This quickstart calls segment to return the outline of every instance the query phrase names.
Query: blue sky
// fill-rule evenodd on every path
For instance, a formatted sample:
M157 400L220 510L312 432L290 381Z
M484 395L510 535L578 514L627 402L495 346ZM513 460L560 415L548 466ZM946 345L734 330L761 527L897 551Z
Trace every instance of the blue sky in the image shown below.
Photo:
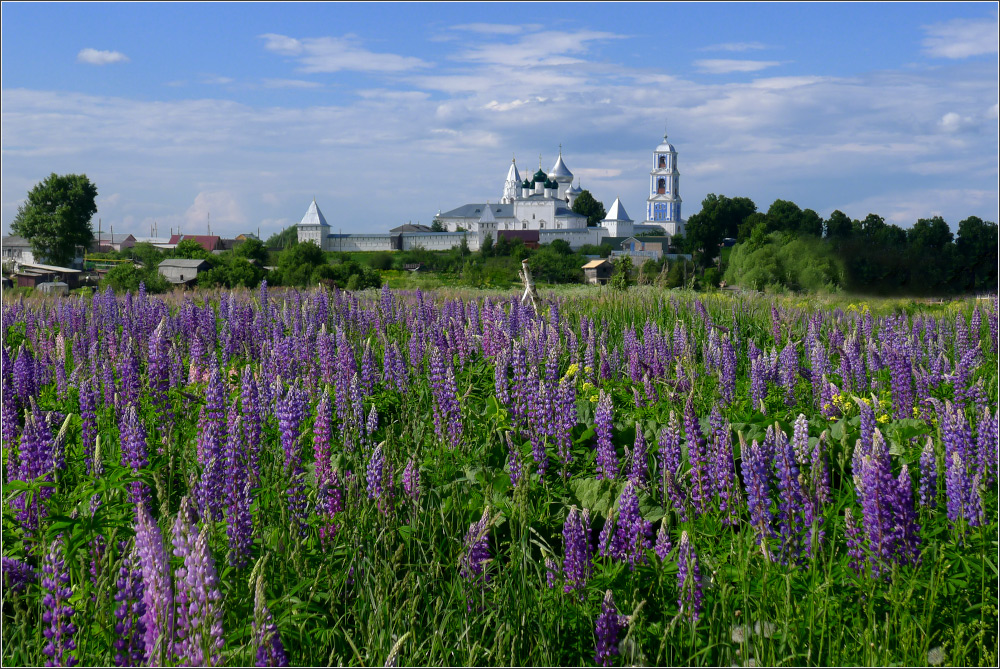
M438 210L499 197L512 154L523 172L552 167L561 143L566 164L606 206L619 196L634 219L644 213L650 154L666 128L678 152L685 217L696 213L708 192L751 197L763 211L778 197L825 215L837 208L858 219L873 211L906 228L920 217L942 214L953 227L969 214L998 220L998 3L771 4L729 3L605 4L533 3L515 4L61 4L2 5L2 179L0 215L5 233L28 189L51 173L84 172L98 185L102 226L147 235L154 220L163 236L172 228L201 233L210 214L213 232L236 233L259 228L264 236L298 221L314 195L332 226L348 232L382 231L406 221L429 222Z

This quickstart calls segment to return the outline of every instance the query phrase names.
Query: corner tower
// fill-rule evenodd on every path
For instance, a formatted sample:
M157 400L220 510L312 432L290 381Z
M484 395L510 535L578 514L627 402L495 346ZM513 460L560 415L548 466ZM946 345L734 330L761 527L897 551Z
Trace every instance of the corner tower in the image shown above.
M672 236L684 233L681 212L682 201L679 193L679 172L677 168L677 153L673 145L668 142L666 133L663 140L654 150L649 182L649 196L647 200L646 224L662 226L667 234Z

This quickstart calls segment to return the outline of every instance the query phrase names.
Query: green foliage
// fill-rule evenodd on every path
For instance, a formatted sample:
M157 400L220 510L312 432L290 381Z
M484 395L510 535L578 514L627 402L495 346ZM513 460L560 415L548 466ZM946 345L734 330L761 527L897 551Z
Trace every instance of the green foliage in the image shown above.
M271 273L269 284L287 286L304 286L313 284L312 277L316 268L327 264L327 260L323 251L313 242L300 243L288 247L279 254L277 268Z
M117 293L132 292L138 292L141 283L145 285L146 292L152 294L162 293L170 290L171 285L158 271L155 265L151 267L140 268L131 263L119 263L102 278L100 285L101 290L109 287Z
M447 231L443 223L437 219L433 219L431 226L431 232L445 232Z
M595 199L589 190L583 190L574 201L572 208L573 212L587 217L587 225L591 227L597 226L606 216L606 211L603 203Z
M286 249L298 243L298 236L297 227L293 225L279 232L273 234L265 241L265 247L269 249L282 250Z
M191 259L202 259L211 261L213 258L213 254L204 248L197 240L191 239L184 239L178 243L174 251L173 256L178 258Z
M756 212L756 206L750 198L742 197L730 198L723 195L710 194L702 201L702 209L696 214L690 217L686 225L686 246L689 251L697 252L702 266L709 266L716 257L724 238L738 236L740 226L747 217Z
M141 263L147 268L156 268L162 260L166 258L166 254L162 250L147 242L140 242L129 248L124 250L120 255L133 259Z
M384 271L391 269L393 265L393 258L391 254L387 252L377 252L371 254L368 259L368 265L374 269Z
M97 188L84 174L57 175L53 173L29 191L26 201L20 205L11 226L12 232L22 236L30 242L33 253L39 261L62 266L68 265L75 256L77 247L89 248L94 239L90 221L97 210L96 199L98 193Z
M236 256L244 258L251 262L255 262L262 267L268 264L269 254L267 248L264 243L257 239L250 238L237 245L232 251Z
M798 237L777 232L765 236L759 226L749 242L735 245L724 277L728 283L756 290L777 291L785 290L830 292L836 290L843 285L844 270L842 264L833 252L831 247L812 235Z
M480 252L483 258L490 258L494 252L494 240L492 234L487 233L482 240L480 247Z
M627 256L622 255L617 257L614 261L614 268L608 285L613 289L619 291L625 291L633 282L632 278L633 266L631 259Z

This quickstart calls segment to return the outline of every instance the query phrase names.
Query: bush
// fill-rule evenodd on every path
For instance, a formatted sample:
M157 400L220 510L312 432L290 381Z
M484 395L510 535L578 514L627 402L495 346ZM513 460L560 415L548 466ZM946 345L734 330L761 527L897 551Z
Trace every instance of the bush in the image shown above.
M633 268L633 263L629 257L623 255L615 259L614 264L614 269L609 284L614 290L625 291L632 283L631 275Z
M101 281L99 286L102 290L110 287L114 291L119 293L126 292L138 292L141 283L145 285L146 292L153 294L165 292L171 288L171 284L160 274L156 268L140 268L131 263L122 263L109 271Z
M393 265L393 259L391 254L387 252L375 252L368 259L368 263L373 269L385 271L391 269Z

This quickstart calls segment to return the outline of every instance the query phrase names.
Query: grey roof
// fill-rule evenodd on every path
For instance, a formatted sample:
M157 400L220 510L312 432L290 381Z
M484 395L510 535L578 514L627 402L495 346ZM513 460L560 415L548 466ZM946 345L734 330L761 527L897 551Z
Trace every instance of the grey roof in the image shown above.
M28 247L30 246L30 242L24 238L20 236L14 235L4 236L2 241L3 246Z
M298 225L316 225L328 227L329 226L325 218L319 209L314 198L307 211Z
M114 244L126 241L130 238L135 239L133 235L128 233L105 233L101 232L99 238L95 236L95 242L100 243L107 243Z
M558 205L555 212L555 216L573 218L586 219L587 217L574 211L566 206L558 207Z
M390 229L390 233L411 232L430 232L432 227L421 224L415 224L407 223Z
M667 135L665 132L662 143L656 147L655 152L669 152L671 153L676 152L672 144L669 143L667 139Z
M481 217L486 204L482 203L470 203L444 213L438 215L437 218L476 218L477 220ZM496 218L513 218L513 204L490 204L493 213Z
M201 259L193 259L174 258L163 260L159 265L159 267L172 267L197 269L203 265L208 265L208 261Z
M482 223L495 223L496 219L494 215L492 206L487 202L485 207L483 209L482 215L478 222Z

